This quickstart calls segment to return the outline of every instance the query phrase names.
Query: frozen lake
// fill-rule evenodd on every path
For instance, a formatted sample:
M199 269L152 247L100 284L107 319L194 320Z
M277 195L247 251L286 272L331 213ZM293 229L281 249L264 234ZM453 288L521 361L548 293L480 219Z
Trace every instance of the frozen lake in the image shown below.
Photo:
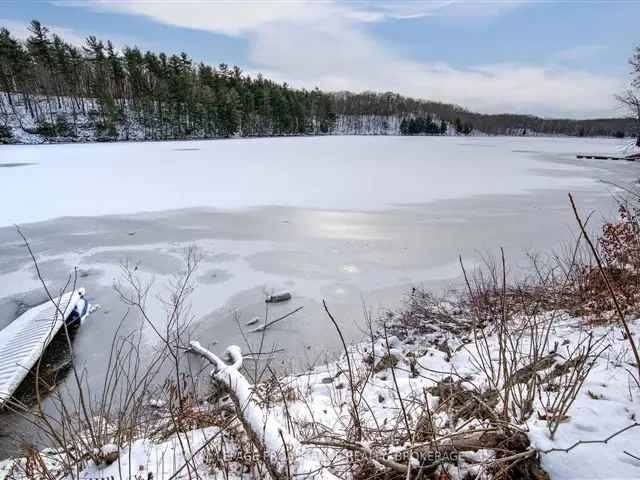
M264 292L285 289L293 291L293 300L270 310L271 318L302 305L303 310L266 334L266 346L286 349L281 361L304 367L326 358L335 348L337 338L320 306L324 298L352 341L361 337L365 307L376 317L383 308L396 308L411 286L419 284L439 289L459 281L458 254L471 264L504 246L515 271L524 264L525 252L554 250L573 237L575 228L566 193L572 190L582 211L595 211L593 227L613 213L612 184L629 185L640 178L640 163L575 159L577 153L618 154L625 143L612 140L539 138L329 137L150 143L17 146L0 146L0 328L14 320L20 300L28 304L44 301L27 254L12 224L20 223L38 255L46 280L59 289L76 266L91 300L102 306L79 332L74 345L78 361L87 367L90 382L100 385L108 343L126 310L111 287L119 279L121 262L135 264L142 279L155 279L149 308L160 323L165 316L155 295L167 294L166 284L181 266L182 253L188 245L196 245L203 257L192 302L194 333L205 345L216 341L218 353L230 342L244 344L237 324L265 313ZM4 422L0 435L19 429L19 423ZM126 325L134 328L141 320L130 314ZM148 344L156 342L153 333L148 331Z
M271 205L340 210L385 210L394 206L423 203L444 199L456 199L485 194L520 194L539 189L579 187L594 183L589 167L545 162L543 156L572 158L576 152L611 153L619 151L622 142L591 139L415 137L334 137L330 138L287 138L214 141L18 146L3 146L0 150L0 167L5 166L0 172L0 201L3 206L0 225L38 221L64 216L89 216L132 213L205 206L220 209Z

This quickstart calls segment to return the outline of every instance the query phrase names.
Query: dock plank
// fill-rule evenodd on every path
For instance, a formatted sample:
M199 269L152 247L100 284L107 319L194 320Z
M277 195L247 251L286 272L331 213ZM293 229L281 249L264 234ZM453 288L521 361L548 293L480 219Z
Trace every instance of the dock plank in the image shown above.
M22 315L0 332L0 408L7 402L25 377L38 360L53 338L64 325L64 321L73 310L84 294L84 289L79 289L63 295L53 300L64 310L61 316L57 308L50 301L29 310Z

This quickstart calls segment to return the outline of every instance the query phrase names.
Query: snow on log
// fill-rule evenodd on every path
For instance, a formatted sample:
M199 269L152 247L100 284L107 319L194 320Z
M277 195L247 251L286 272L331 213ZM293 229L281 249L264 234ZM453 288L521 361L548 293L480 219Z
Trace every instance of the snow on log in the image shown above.
M298 448L298 442L285 431L275 419L266 415L253 396L253 387L238 370L242 364L242 355L239 347L234 345L227 348L226 354L232 362L229 366L214 354L203 347L196 341L190 342L191 350L210 361L214 367L211 373L213 380L228 391L236 407L238 415L250 437L261 452L273 478L287 478L287 456L294 456Z
M243 360L240 347L233 345L228 347L225 352L230 364L225 363L217 356L203 347L196 341L191 341L190 350L208 360L214 366L211 375L216 383L228 392L235 405L239 417L249 437L261 453L271 476L275 480L291 478L292 473L302 478L314 478L326 480L337 480L337 478L317 461L311 449L302 445L280 425L278 421L260 406L253 395L253 387L239 371Z

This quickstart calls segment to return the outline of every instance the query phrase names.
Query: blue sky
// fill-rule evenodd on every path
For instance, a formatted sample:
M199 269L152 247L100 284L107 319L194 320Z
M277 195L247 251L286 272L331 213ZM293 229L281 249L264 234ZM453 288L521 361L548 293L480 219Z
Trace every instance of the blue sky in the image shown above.
M276 0L230 1L99 0L3 1L0 5L0 23L22 38L26 35L25 25L35 17L72 42L80 44L88 34L113 40L116 45L137 45L144 49L187 53L199 62L236 64L249 73L263 72L267 76L303 88L395 91L412 96L456 103L477 111L530 113L546 116L566 116L578 118L621 115L613 96L630 80L627 60L634 45L640 44L640 31L636 26L640 15L640 0L619 1L523 0L424 0L404 1Z

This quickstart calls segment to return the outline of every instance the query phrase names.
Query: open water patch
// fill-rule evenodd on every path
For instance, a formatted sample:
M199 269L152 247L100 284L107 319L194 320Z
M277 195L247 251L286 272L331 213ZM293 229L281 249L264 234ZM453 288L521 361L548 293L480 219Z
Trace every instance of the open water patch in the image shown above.
M36 165L36 163L32 162L3 162L5 163L0 162L0 168L12 168L28 166L32 165Z

